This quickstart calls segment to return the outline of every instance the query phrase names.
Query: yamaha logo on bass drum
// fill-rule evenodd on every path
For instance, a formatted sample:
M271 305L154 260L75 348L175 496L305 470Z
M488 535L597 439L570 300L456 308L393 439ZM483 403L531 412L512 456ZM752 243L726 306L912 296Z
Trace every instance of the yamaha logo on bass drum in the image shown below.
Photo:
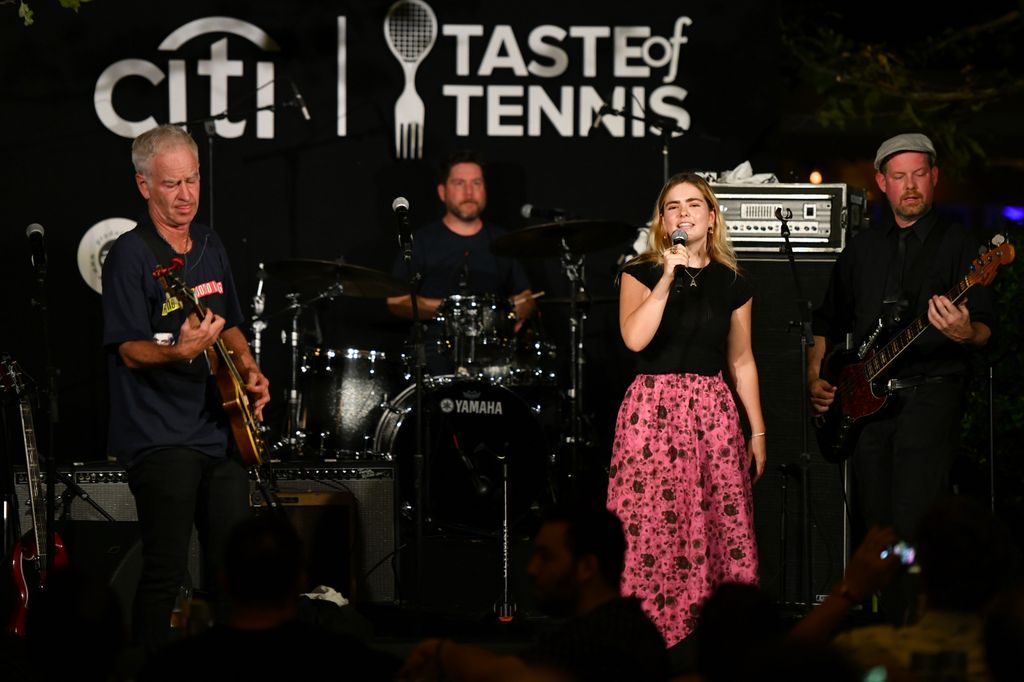
M468 414L503 415L502 401L498 400L462 399L455 399L445 398L439 402L440 410L446 414L454 413L459 414Z

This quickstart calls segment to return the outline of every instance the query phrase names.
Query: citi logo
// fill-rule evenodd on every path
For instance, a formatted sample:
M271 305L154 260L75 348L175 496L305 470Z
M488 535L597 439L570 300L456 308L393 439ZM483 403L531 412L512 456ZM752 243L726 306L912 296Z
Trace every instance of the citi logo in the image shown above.
M94 108L102 124L116 134L130 139L159 124L153 115L136 121L127 119L116 110L114 104L115 89L126 78L144 78L156 87L167 80L168 122L189 121L187 90L189 78L207 78L209 87L209 116L214 117L228 111L229 85L233 79L249 77L256 95L254 100L256 137L266 139L274 138L275 106L275 63L269 60L252 62L230 58L228 37L220 37L210 45L208 58L198 59L192 72L185 59L169 58L165 68L148 60L129 58L114 62L99 75L94 91ZM159 51L173 54L192 40L208 34L227 34L244 39L264 52L273 53L281 51L277 42L263 30L254 24L232 17L205 17L188 23L172 31L158 46ZM214 121L216 133L220 138L239 138L245 133L248 120L231 121L225 117Z

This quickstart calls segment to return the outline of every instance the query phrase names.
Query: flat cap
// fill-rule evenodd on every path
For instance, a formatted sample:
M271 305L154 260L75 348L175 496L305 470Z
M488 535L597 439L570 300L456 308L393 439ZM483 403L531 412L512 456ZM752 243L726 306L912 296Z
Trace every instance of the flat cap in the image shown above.
M925 153L929 154L933 162L936 157L935 147L928 137L919 133L903 133L888 139L881 144L877 151L874 163L874 168L879 169L887 158L897 153L909 151Z

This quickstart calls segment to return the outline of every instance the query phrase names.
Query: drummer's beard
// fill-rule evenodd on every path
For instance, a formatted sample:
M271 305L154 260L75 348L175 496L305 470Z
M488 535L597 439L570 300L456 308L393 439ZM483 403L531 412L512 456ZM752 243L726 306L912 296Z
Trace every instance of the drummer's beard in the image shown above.
M466 200L452 207L452 212L460 221L471 222L477 220L480 216L483 210L484 206L482 202L479 203L474 200Z

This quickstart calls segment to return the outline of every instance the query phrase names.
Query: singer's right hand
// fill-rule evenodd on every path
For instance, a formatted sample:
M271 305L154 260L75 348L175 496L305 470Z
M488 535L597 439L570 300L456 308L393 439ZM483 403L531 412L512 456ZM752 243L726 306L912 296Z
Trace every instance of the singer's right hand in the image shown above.
M689 253L685 246L679 245L675 245L665 250L663 254L664 260L663 279L672 280L675 275L676 266L681 266L685 267L689 261Z

